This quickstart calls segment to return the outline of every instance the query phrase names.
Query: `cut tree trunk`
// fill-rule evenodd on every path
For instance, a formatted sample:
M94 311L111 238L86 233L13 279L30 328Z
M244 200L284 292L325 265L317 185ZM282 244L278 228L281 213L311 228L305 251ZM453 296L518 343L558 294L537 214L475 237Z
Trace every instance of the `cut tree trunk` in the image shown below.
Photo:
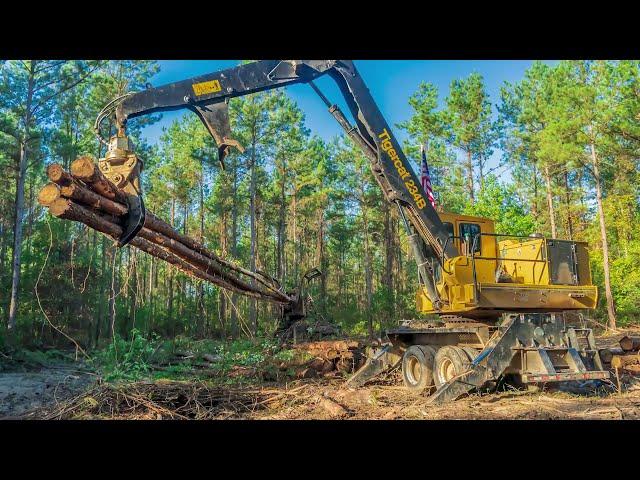
M60 186L66 186L71 185L74 181L73 177L63 169L63 167L59 164L55 163L47 166L47 175L50 180Z
M38 200L39 204L46 207L50 205L61 196L60 189L57 185L53 183L49 183L43 187L40 191L38 195Z
M624 353L625 352L621 349L615 348L608 349L607 348L599 350L599 354L602 361L602 362L607 363L611 363L612 359L614 355L623 355Z
M110 200L82 185L72 177L68 176L57 163L49 167L50 177L57 180L63 179L65 186L59 189L63 197L71 198L92 208L117 215L123 215L127 213L128 209L125 204L121 203L124 193L114 185L95 168L91 169L88 164L92 161L90 157L81 157L72 164L82 177L94 182L90 184L90 188L98 188L103 191L109 191L118 202ZM231 263L211 253L201 243L186 235L179 233L168 224L150 212L146 212L145 219L145 234L149 236L149 231L159 232L171 241L163 237L165 244L169 243L176 246L185 245L199 255L190 255L201 259L200 255L206 257L204 263L208 265L219 263L223 266L234 270L255 280L269 290L274 295L284 300L285 296L270 282L265 280L262 276ZM120 224L121 220L113 218L112 223ZM217 265L211 268L218 269ZM248 284L242 285L245 289ZM187 252L188 255L194 252Z
M49 212L55 217L80 222L111 237L118 238L122 232L122 228L113 222L106 216L89 210L67 199L61 199L55 201L49 208ZM164 249L141 235L132 240L131 245L144 251L177 267L184 272L231 290L238 291L239 288L208 272L203 271L183 260L178 255ZM151 232L148 238L157 239L153 234L158 232ZM142 228L141 233L147 229ZM247 294L252 295L253 291Z
M631 355L623 355L625 356L614 355L611 361L611 368L623 368L629 365L635 365L640 364L640 355L636 354Z
M127 204L126 194L118 188L102 174L92 158L88 156L81 156L72 162L71 167L71 175L76 178L91 186L92 190L108 199Z
M640 337L634 337L624 336L619 342L621 349L626 352L635 351L640 350Z

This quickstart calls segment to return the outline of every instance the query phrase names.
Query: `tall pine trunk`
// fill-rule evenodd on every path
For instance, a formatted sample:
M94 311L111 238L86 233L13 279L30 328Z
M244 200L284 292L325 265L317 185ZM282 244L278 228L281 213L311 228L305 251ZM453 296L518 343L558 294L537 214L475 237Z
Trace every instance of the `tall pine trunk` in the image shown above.
M252 148L250 170L250 270L256 273L257 247L257 230L256 207L257 176L256 171L256 145L257 141L254 134L252 144ZM257 335L258 326L257 315L257 300L252 297L249 301L249 320L254 335ZM252 286L256 287L256 281L251 279Z
M467 174L467 181L469 192L471 203L474 204L475 202L474 185L473 172L473 168L472 153L470 149L467 152L467 160L466 164Z
M286 160L283 155L281 174L282 176L280 187L280 196L279 201L280 201L278 217L277 238L276 263L276 275L282 285L285 285L285 275L284 252L286 241L286 187L285 183L286 165Z
M234 160L232 186L232 215L231 238L231 252L234 259L237 259L238 253L238 206L238 169L237 160ZM230 312L231 328L232 339L238 337L238 314L236 308L237 308L238 294L234 292L231 296L231 303L232 303ZM218 293L224 295L224 293L221 289Z
M11 332L15 329L19 297L19 286L21 270L21 260L25 195L24 195L27 164L27 151L26 140L21 140L20 147L19 162L16 181L16 185L14 233L12 268L12 284L9 309L8 326L8 331Z
M14 234L12 268L12 282L8 320L8 331L11 332L15 329L19 297L19 288L21 269L21 258L22 248L25 182L28 162L28 143L30 139L30 130L32 119L32 107L35 84L35 73L36 61L31 61L30 66L24 117L23 116L24 135L19 142L19 158L17 171L14 222Z
M552 238L557 238L557 233L555 217L555 212L553 202L553 195L552 190L550 170L548 165L544 165L543 174L545 182L547 203L548 208L551 227Z
M574 233L573 232L573 224L571 208L571 192L569 186L568 170L565 170L564 175L565 202L567 224L567 231L569 240L573 240Z
M605 293L607 305L608 319L608 324L610 328L616 329L616 318L615 303L612 292L610 275L609 252L609 247L603 205L601 179L599 167L599 163L594 143L592 142L590 145L591 158L596 190L596 197L601 237L603 258L603 268L605 284Z
M203 335L204 325L206 324L204 302L204 283L199 280L198 291L198 301L197 299L198 308L196 326L196 336L200 336ZM201 163L201 172L199 184L199 222L200 226L199 233L199 237L200 243L204 245L204 158Z

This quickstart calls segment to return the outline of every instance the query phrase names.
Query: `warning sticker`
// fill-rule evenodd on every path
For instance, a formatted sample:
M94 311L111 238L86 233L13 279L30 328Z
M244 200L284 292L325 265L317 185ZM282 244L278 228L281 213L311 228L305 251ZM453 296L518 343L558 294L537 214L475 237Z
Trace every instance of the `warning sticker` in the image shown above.
M222 88L219 80L212 80L205 82L197 83L192 85L193 90L196 96L200 96L220 92Z

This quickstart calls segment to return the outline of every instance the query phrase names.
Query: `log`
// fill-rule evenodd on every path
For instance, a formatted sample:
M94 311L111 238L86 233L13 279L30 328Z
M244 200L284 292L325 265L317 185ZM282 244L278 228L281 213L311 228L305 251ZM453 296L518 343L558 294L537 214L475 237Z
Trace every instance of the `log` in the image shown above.
M320 397L319 404L330 416L335 417L342 417L348 414L347 410L341 405L333 400L326 397Z
M625 336L620 339L619 343L622 350L626 352L635 351L640 351L640 337L635 337Z
M121 190L102 174L91 156L81 156L71 164L71 175L65 172L59 164L50 165L47 173L53 182L62 187L58 190L54 187L49 187L43 194L43 201L49 203L50 211L54 216L83 223L114 239L120 238L123 222L122 216L128 212L127 201L130 195ZM191 238L177 232L169 225L151 213L147 212L144 228L139 232L138 237L148 242L138 242L143 248L131 242L132 245L169 262L191 275L195 275L220 286L256 298L262 298L280 303L287 303L291 301L290 297L282 292L274 283L262 275L246 270L211 253L200 243ZM252 277L267 290L257 288L231 273ZM168 255L162 254L163 249ZM225 267L232 271L225 271Z
M81 156L72 162L70 170L73 177L78 179L91 186L91 189L110 200L113 200L125 204L127 203L126 194L116 186L108 179L104 175L99 169L97 165L90 156Z
M38 201L40 205L48 207L50 205L61 196L60 187L54 183L49 183L43 187L38 194Z
M636 376L640 375L640 364L630 364L632 365L627 365L622 368L622 372L625 373L635 376Z
M245 269L219 257L208 250L199 242L192 238L181 234L173 229L170 225L162 220L152 213L147 212L145 218L145 222L144 226L150 230L158 232L166 236L171 239L184 244L192 250L222 265L252 278L275 293L278 297L285 297L276 287L266 280L260 275Z
M184 260L187 261L208 274L222 276L223 274L219 266L209 258L202 255L197 252L190 249L183 244L165 236L159 232L150 230L145 227L139 231L138 236L150 241L165 248ZM255 288L242 280L231 277L227 277L227 281L236 287L235 291L249 291ZM288 298L281 294L276 297L283 302L287 302Z
M60 186L65 186L70 185L73 181L73 177L69 173L65 172L63 168L60 164L55 163L47 166L47 175L50 180Z
M233 264L209 252L202 244L191 238L177 232L168 224L150 212L146 212L145 219L145 227L149 230L159 232L169 238L185 245L190 249L229 268L252 278L270 290L276 296L289 302L289 297L282 293L271 283L267 281L260 275ZM127 194L121 190L101 173L91 156L81 156L71 163L71 173L73 177L86 183L89 188L99 195L121 204L121 208L126 208L127 202Z
M232 291L237 292L255 298L260 298L281 303L289 301L281 298L275 298L267 293L253 289L250 285L236 279L225 279L213 268L202 269L199 265L194 265L184 260L190 258L202 260L196 252L191 252L183 245L169 239L161 234L143 228L137 237L132 240L131 245L173 265L185 273L207 281ZM114 239L119 238L122 233L122 229L117 223L120 219L103 213L92 211L70 200L60 197L49 206L49 213L58 218L80 222ZM179 253L171 249L176 248Z
M66 186L60 187L60 194L65 197L97 210L103 211L116 216L122 216L127 214L128 210L127 206L108 199L83 186L76 182L74 182Z
M60 197L50 204L49 211L52 215L58 218L80 222L90 227L115 239L119 237L122 233L122 229L117 223L115 217L112 217L92 211L81 206L68 199Z
M201 279L229 290L244 294L256 298L263 298L255 292L245 292L219 278L202 271L186 262L175 255L143 238L137 237L131 241L131 245L153 256L173 265L178 269L187 275Z
M321 358L316 358L309 363L309 368L311 368L318 372L325 373L332 371L334 367L333 363L325 359Z
M625 352L621 349L617 348L607 348L599 350L599 354L602 362L607 363L611 363L611 361L614 355L623 355L624 353Z
M629 365L640 364L640 355L636 354L630 355L614 355L611 361L611 368L623 368Z
M306 369L299 370L296 374L296 378L300 379L304 379L313 378L317 377L317 371L312 368L304 368Z

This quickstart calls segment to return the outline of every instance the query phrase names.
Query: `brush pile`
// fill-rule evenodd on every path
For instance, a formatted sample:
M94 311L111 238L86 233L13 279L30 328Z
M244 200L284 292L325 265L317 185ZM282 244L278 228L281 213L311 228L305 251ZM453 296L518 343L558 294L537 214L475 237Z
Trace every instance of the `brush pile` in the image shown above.
M619 342L619 348L614 348L602 349L599 351L601 360L604 364L609 366L613 369L616 369L623 373L634 375L640 375L640 337L623 336Z
M86 392L58 405L51 411L42 410L38 412L38 418L47 420L58 419L180 419L184 420L195 419L200 420L234 418L242 418L266 406L271 400L272 394L259 390L233 389L211 386L201 382L158 381L154 382L145 381L117 385L105 383L98 385Z
M175 229L147 210L144 226L130 243L130 245L173 265L184 273L224 288L247 296L285 305L291 301L290 296L283 292L275 280L263 274L255 273L234 264L218 256L204 247L201 243L188 236L178 233ZM128 195L105 177L91 157L81 156L71 163L70 172L66 172L59 164L52 164L47 169L47 174L51 182L44 186L39 193L38 199L40 204L48 208L50 214L58 218L82 223L116 240L122 235L124 218L128 213Z

